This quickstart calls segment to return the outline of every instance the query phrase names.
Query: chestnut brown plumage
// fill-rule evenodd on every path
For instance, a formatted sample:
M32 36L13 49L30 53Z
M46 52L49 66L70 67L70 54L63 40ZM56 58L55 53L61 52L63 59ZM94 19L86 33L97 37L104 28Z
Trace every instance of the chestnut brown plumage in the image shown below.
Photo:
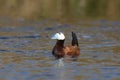
M52 54L58 59L62 58L68 55L69 56L74 57L78 57L80 53L80 50L77 38L76 34L73 32L72 33L72 39L71 46L64 46L65 38L64 34L60 32L61 33L57 33L51 38L53 39L57 39L57 41L52 51Z

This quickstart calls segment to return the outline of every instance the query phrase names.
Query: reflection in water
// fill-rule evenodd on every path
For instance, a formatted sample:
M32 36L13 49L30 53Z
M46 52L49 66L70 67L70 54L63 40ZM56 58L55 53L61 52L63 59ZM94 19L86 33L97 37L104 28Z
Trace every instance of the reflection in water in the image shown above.
M30 22L29 26L28 27L28 23L24 22L24 27L19 25L10 27L11 26L1 26L0 29L0 80L119 80L120 78L120 53L120 37L120 26L120 22L102 21L82 21L74 26L74 25L65 24L61 24L56 22L52 22L47 21L42 23L38 22ZM52 51L52 47L55 43L50 38L53 33L60 32L60 31L64 32L66 36L66 45L70 44L71 40L69 39L71 39L70 35L71 31L75 31L77 34L81 50L81 54L78 58L77 60L64 59L62 62L62 60L58 62L59 61L54 60L54 56L52 56L51 49ZM21 25L23 25L23 23L20 22Z
M67 72L65 68L65 66L61 66L57 67L54 67L54 70L53 70L55 78L54 80L70 80L69 76L67 76Z
M62 57L61 59L58 59L56 65L55 63L55 67L60 67L64 66L64 62Z

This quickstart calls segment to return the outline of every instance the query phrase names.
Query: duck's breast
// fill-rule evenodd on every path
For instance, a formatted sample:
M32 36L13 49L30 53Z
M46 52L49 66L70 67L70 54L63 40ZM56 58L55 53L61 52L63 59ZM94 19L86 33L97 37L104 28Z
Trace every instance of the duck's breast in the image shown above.
M52 53L56 58L60 58L64 57L65 53L64 54L64 50L65 49L61 48L55 46L53 49Z

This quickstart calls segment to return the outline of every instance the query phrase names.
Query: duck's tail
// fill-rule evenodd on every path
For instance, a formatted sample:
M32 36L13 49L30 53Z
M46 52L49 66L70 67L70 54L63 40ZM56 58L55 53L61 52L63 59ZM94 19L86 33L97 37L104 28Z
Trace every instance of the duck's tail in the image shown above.
M79 46L77 37L75 33L73 31L72 33L72 46Z

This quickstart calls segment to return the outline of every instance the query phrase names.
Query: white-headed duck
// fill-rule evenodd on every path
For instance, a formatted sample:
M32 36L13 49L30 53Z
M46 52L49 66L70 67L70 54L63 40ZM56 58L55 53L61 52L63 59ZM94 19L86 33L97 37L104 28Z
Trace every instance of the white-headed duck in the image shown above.
M64 46L65 37L63 33L61 32L57 33L50 39L56 39L57 41L52 51L52 54L58 59L62 58L67 55L73 57L78 57L80 53L80 49L78 43L77 37L75 33L73 31L72 34L72 39L71 46Z

